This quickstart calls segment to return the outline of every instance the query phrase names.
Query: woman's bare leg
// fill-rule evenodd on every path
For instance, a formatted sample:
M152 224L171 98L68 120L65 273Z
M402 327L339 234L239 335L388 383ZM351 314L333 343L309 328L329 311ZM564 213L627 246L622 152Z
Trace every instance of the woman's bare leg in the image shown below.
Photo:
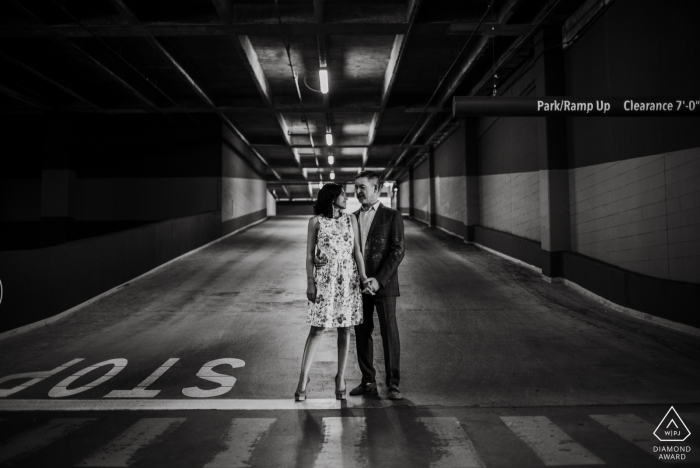
M311 326L309 334L307 338L303 356L297 392L304 392L306 388L307 378L309 374L311 366L313 362L315 354L321 341L322 336L325 330L324 328L320 327Z
M337 328L338 332L337 346L338 344L338 374L336 378L336 389L341 390L345 389L344 383L348 357L350 342L350 327L342 328Z

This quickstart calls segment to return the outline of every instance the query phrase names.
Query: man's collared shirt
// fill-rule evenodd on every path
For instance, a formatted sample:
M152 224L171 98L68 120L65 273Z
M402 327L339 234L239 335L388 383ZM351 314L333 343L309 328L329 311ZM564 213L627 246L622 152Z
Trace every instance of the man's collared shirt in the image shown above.
M370 228L380 202L378 200L366 210L363 204L359 215L359 219L361 238L361 243L363 257L365 250L365 246Z

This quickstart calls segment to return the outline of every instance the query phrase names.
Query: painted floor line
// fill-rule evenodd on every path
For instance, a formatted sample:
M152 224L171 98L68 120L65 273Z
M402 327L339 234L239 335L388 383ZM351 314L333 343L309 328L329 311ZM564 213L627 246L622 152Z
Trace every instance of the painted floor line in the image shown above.
M360 468L368 466L367 454L362 451L361 444L366 435L367 426L365 417L324 417L322 421L323 427L323 446L314 464L315 468L337 467L350 468Z
M308 399L304 402L296 402L290 399L226 399L186 400L182 399L164 400L139 399L119 400L28 400L12 399L14 400L0 400L0 411L129 411L152 410L326 410L341 409L341 401L333 399Z

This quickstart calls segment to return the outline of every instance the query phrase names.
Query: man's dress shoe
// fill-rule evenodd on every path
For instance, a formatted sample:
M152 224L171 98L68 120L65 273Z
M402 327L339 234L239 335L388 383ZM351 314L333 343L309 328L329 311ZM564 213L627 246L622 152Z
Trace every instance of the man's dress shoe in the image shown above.
M393 387L388 390L388 395L389 399L394 400L401 400L402 396L400 391L397 387Z
M350 391L350 395L353 396L362 395L366 393L376 393L378 392L376 383L368 383L364 384L362 383Z

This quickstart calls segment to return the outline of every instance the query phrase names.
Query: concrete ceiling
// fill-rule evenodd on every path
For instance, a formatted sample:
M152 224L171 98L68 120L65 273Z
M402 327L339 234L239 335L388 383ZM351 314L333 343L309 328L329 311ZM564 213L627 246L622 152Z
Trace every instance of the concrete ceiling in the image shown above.
M217 113L227 125L235 127L268 164L268 185L282 196L309 197L309 181L314 188L334 170L338 182L352 181L360 168L374 168L392 180L454 127L450 109L452 95L489 95L493 63L499 64L499 81L505 82L510 72L531 57L533 33L545 26L559 27L584 0L469 0L350 1L326 0L177 0L6 0L0 4L0 112L161 113L172 119L188 119L202 113ZM330 71L330 93L319 93L318 69L324 66ZM327 130L335 136L332 149L324 143ZM332 167L326 160L330 153L336 158ZM291 71L286 45L298 81Z

